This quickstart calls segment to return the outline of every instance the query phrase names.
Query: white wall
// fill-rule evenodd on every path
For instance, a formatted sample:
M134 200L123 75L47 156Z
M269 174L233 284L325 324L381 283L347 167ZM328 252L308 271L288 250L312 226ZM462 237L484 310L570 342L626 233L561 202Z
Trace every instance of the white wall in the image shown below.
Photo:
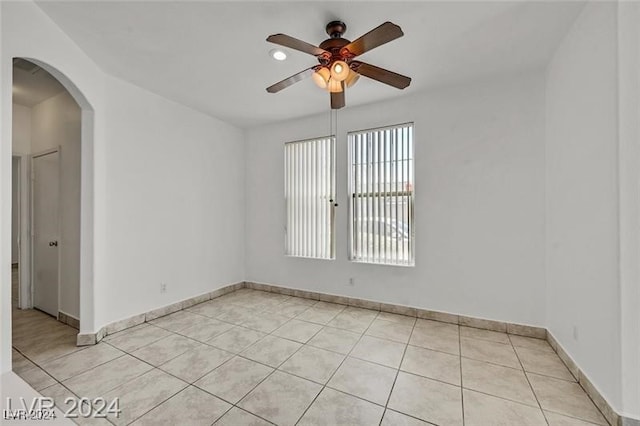
M31 108L21 105L13 103L12 106L12 125L14 129L12 136L12 149L14 154L29 154L31 151Z
M107 185L108 269L108 286L96 290L98 322L107 323L244 280L244 142L242 132L234 127L114 78L105 78L108 94L105 100L104 118L109 124L105 132L109 141L106 154ZM167 293L160 294L160 283L167 283Z
M283 144L288 141L327 135L329 131L328 114L248 130L246 154L247 228L246 252L248 280L425 308L499 320L544 326L544 75L539 72L437 90L388 102L360 107L351 107L339 112L337 242L337 257L334 262L284 257ZM415 122L416 187L415 192L416 267L410 268L350 263L347 257L346 131L406 122ZM355 277L355 287L348 286L349 277Z
M21 105L12 103L12 125L14 130L12 134L12 153L25 155L31 153L31 108ZM18 247L19 223L19 218L20 210L15 207L19 200L19 188L16 186L18 181L18 171L15 165L17 161L15 158L13 162L12 185L12 208L11 212L12 216L11 229L11 263L18 263L19 259Z
M640 177L640 100L640 3L635 2L618 3L618 70L619 74L618 93L619 98L618 109L620 127L618 156L619 160L620 228L620 288L621 310L621 358L622 396L621 413L628 417L634 417L640 420L640 264L640 194L638 187Z
M593 3L587 5L558 49L547 70L546 97L546 219L547 233L546 256L547 300L547 327L614 407L619 410L621 398L620 349L620 303L618 267L619 256L618 211L618 153L616 4L611 3ZM577 327L577 339L573 329Z
M32 137L31 146L33 154L54 148L60 147L60 164L61 168L59 201L60 215L59 256L60 254L59 311L76 318L80 317L79 305L80 287L80 214L81 164L81 111L78 105L68 92L64 91L59 94L36 105L32 109L31 119Z
M243 190L244 186L243 133L236 128L106 75L32 2L0 2L0 115L2 132L0 136L0 245L0 373L11 369L10 267L11 93L11 75L3 70L11 70L12 57L27 57L43 62L66 86L83 108L82 134L91 144L82 146L82 239L89 238L90 242L81 265L81 332L94 332L107 323L240 281L244 278L244 217L237 211L244 211ZM168 282L167 294L159 294L160 281Z

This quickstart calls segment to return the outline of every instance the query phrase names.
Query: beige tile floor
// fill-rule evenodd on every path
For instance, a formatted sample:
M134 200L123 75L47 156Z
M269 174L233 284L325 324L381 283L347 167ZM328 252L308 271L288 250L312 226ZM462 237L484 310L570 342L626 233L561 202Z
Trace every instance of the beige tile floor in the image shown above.
M545 341L274 294L245 289L109 336L97 345L80 349L71 344L76 331L37 311L14 311L14 370L40 392L61 402L65 396L119 398L122 414L117 418L79 421L83 424L186 425L438 425L607 425L605 420Z

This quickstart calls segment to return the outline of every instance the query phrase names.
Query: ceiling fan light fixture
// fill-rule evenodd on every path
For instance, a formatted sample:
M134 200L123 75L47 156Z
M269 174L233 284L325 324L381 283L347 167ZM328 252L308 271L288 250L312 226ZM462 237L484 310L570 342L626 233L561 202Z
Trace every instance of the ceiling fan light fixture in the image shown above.
M340 60L335 62L334 62L331 68L331 75L332 79L339 81L344 81L348 76L350 71L349 67L346 62Z
M357 82L360 77L360 75L352 70L349 70L349 74L345 80L345 84L347 88L351 87Z
M330 78L331 74L328 68L322 67L317 70L312 76L313 80L317 86L323 89L327 88Z

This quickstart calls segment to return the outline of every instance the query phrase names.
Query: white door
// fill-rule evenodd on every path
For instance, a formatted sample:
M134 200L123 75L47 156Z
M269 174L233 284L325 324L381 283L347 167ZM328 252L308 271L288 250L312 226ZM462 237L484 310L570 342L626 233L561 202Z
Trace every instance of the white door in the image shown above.
M45 153L34 155L32 159L32 203L33 269L34 283L33 287L34 307L45 312L57 317L58 313L59 245L59 154L57 150Z

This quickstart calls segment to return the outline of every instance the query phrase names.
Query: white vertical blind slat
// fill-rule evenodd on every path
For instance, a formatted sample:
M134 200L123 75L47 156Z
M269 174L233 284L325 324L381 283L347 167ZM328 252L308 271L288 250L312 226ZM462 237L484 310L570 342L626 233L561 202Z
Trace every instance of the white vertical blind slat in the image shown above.
M398 182L397 151L397 129L393 129L393 141L392 145L393 155L393 178L392 182L394 187L394 193L393 197L394 201L394 213L392 217L392 221L397 221L398 215ZM397 241L394 241L394 249L392 255L394 263L398 263L398 246Z
M401 175L400 189L404 194L405 180L405 155L404 157L405 149L405 144L404 135L402 132L402 136L400 140L400 153L401 163L400 161ZM401 204L402 210L401 221L405 216L405 206L404 197L402 197L402 202ZM403 260L405 257L405 245L401 244L400 256Z
M375 220L376 230L375 228L376 237L375 246L375 251L373 255L373 259L376 263L380 261L380 245L384 236L384 232L381 228L384 226L383 219L380 213L380 141L379 132L374 132L373 135L375 156L375 160L373 164L375 171L376 180L375 181L375 194L373 198L373 202L376 210L373 216Z
M373 174L372 153L373 155L372 137L370 133L367 136L367 149L366 153L367 159L367 189L366 193L367 213L366 225L367 227L366 234L367 240L365 257L368 259L373 259L373 241L374 237L373 230L374 223L373 222L373 205L372 201L373 185Z
M324 164L323 173L324 173L322 206L324 214L323 229L324 246L323 247L323 254L330 253L330 227L329 223L330 215L330 204L328 196L329 189L329 185L328 181L330 172L327 144L323 142L323 152L322 156Z
M309 257L313 257L312 246L313 223L312 219L312 156L313 140L305 145L306 174L305 175L305 202L306 214L305 218L306 232L305 238L306 242L306 252Z
M322 149L324 144L320 143L318 147L318 159L319 163L318 167L319 181L318 207L319 211L319 255L324 253L324 249L325 243L324 234L325 230L324 223L324 208L325 200L323 200L324 192L324 162L322 154L323 153Z
M383 141L382 145L383 147L381 154L381 166L383 179L381 200L382 208L382 216L389 222L389 218L387 210L387 185L388 179L386 173L387 161L386 154L388 147L387 130L379 131ZM389 225L385 225L385 238L383 238L382 250L383 256L381 260L383 263L387 263L389 250L388 243L390 240L386 235L386 227Z
M303 161L304 158L303 153L303 145L299 145L296 147L298 155L297 170L298 171L296 180L297 192L297 211L298 209L297 218L297 249L300 253L304 253L303 243L304 237L303 200L303 189L304 179L303 170L304 166Z

